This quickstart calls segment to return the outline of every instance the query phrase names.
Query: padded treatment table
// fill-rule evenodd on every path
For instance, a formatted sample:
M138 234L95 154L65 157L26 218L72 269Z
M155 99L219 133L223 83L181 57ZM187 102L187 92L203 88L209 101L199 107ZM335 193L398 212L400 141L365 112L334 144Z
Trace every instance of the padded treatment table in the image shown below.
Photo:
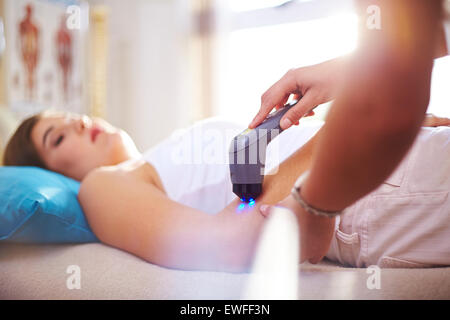
M186 271L168 269L153 265L137 257L125 252L99 243L60 245L29 245L0 243L0 299L224 299L240 299L250 275L246 273L235 274L231 273ZM299 299L450 299L450 268L412 269L381 269L381 289L367 289L367 279L372 275L367 273L365 268L346 268L328 261L324 261L316 265L305 263L299 266ZM69 265L76 265L80 267L81 289L68 289L66 283L71 274L66 272Z

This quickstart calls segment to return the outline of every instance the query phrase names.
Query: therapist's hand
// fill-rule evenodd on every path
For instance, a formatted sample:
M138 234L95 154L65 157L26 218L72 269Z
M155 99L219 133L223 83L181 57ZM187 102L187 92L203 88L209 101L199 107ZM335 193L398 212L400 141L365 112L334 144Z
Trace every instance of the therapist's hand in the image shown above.
M288 100L292 93L295 99L301 98L301 100L284 115L280 123L283 130L287 129L293 124L297 124L302 117L310 114L313 109L320 104L330 101L335 97L338 86L341 82L344 65L347 59L344 56L318 64L290 70L278 81L273 85L262 95L260 110L250 124L249 128L254 128L261 123L274 108L281 108Z
M426 114L425 118L422 124L422 126L427 127L449 126L450 126L450 119L445 117L440 117L436 116L433 114Z
M303 209L291 195L290 195L276 205L290 209L294 214L296 214L299 225L300 237L300 262L308 261L312 263L317 263L325 256L329 249L335 228L335 218L322 217L310 214ZM259 208L261 214L267 217L270 213L272 206L262 205Z

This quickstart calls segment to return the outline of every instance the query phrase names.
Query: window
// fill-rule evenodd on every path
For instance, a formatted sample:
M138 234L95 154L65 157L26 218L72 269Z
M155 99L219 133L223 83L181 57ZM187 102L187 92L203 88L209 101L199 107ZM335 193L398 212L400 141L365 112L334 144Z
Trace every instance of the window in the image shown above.
M313 64L333 58L352 51L356 47L357 37L357 18L349 1L340 1L340 6L335 5L337 1L283 1L241 1L229 1L229 7L236 11L230 11L227 17L222 18L222 24L228 27L227 32L221 32L217 46L215 64L215 98L213 104L213 114L239 121L246 125L253 118L260 106L260 96L290 68ZM319 107L316 114L319 118L324 116L326 108Z
M356 48L358 35L358 20L352 0L291 0L215 0L215 33L210 38L213 55L201 60L200 67L209 68L210 76L204 80L203 87L208 89L205 110L209 110L208 116L218 116L238 121L245 125L249 123L259 109L261 95L291 68L315 64L350 52ZM447 105L450 98L447 88L450 57L440 59L435 63L429 111L442 116L450 116L450 109ZM317 116L306 120L324 119L330 105L328 103L315 109Z
M429 107L427 111L436 115L444 117L450 117L450 93L448 89L448 85L450 82L450 56L446 56L435 60L432 76L432 82Z

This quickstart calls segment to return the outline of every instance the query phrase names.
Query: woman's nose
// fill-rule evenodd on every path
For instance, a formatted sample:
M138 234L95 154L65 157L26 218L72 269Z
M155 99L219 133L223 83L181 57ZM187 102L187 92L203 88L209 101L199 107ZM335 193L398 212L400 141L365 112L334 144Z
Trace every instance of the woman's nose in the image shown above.
M86 128L86 120L83 118L82 118L75 121L75 128L78 134L79 132L79 134L83 133Z

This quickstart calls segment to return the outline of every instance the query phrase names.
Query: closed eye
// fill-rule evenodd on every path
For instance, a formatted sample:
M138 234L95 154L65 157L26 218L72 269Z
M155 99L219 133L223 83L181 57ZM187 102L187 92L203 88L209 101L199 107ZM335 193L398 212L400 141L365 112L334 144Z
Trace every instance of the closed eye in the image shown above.
M56 147L61 144L61 143L64 139L64 135L60 135L55 142L54 145Z

